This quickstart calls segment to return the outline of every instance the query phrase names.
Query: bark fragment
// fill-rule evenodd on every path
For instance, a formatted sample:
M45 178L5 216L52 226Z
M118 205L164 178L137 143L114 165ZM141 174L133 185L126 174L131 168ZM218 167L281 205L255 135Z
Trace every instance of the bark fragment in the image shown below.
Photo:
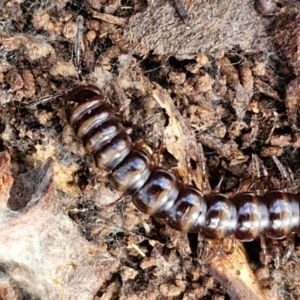
M253 272L250 268L248 264L245 264L244 257L243 249L239 246L232 255L229 255L215 258L211 263L210 270L215 278L225 286L227 287L228 293L232 299L241 299L264 300L273 300L278 299L269 295L262 290L259 283L256 278Z
M182 179L186 184L191 182L192 179L198 188L207 192L209 192L209 186L206 175L204 173L203 166L205 165L204 158L201 154L203 154L203 149L198 145L194 135L191 130L190 126L186 122L174 105L172 99L166 92L161 89L153 90L153 96L160 106L165 109L169 117L169 123L164 132L164 142L168 151L178 160L178 171ZM189 162L192 158L197 164L196 170L191 170Z

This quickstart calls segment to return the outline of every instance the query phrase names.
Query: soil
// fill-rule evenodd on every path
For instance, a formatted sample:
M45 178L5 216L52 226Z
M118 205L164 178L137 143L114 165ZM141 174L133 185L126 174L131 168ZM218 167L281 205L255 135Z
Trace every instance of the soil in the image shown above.
M257 174L256 161L261 171L266 168L269 189L285 188L284 178L272 157L278 157L280 162L289 166L295 181L295 190L300 186L300 120L297 112L300 92L300 2L295 0L242 0L152 0L108 0L66 1L0 0L0 151L8 151L9 158L3 154L3 174L11 174L30 196L9 202L12 210L24 215L35 194L34 184L42 185L40 181L29 176L25 185L21 176L40 166L46 166L45 174L52 174L56 194L53 201L61 206L58 215L62 223L72 221L80 234L69 234L73 229L61 230L65 225L57 225L59 236L65 234L73 248L84 247L84 252L74 254L72 262L79 269L87 262L92 265L99 258L90 251L100 251L111 263L102 278L92 267L89 271L98 280L77 281L90 286L89 293L83 295L79 290L66 296L47 294L45 286L58 285L50 271L38 282L25 283L25 269L37 274L48 263L40 264L36 256L28 260L34 267L26 266L22 269L18 260L11 255L0 257L0 299L239 299L296 299L300 298L299 275L299 241L296 237L294 254L288 262L276 267L272 258L264 264L260 261L261 242L239 243L233 254L218 257L204 264L197 255L197 234L186 234L178 232L165 225L164 220L157 220L139 212L132 202L110 186L105 172L96 168L91 157L76 138L66 120L73 103L65 103L64 96L78 85L95 84L101 89L106 101L121 111L123 124L133 128L133 139L142 139L149 152L157 152L157 144L164 144L162 165L186 183L191 182L206 193L211 193L224 173L221 191L229 195L248 188ZM52 254L64 250L65 243L48 243ZM14 247L28 247L26 233L20 231L19 243ZM278 242L280 251L285 252L288 240ZM11 181L3 180L4 191L10 191ZM7 216L0 218L0 224L7 225ZM70 291L68 279L64 279L65 289ZM272 252L272 242L267 240L268 251ZM17 232L23 225L19 223L12 229ZM218 247L218 241L212 241L210 248ZM49 156L54 160L50 168L47 164ZM7 245L0 235L0 245Z

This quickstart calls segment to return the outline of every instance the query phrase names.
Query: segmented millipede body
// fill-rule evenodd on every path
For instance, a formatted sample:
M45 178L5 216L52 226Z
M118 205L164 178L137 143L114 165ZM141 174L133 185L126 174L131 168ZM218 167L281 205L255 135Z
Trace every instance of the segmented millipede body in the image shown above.
M109 181L114 188L131 196L134 203L139 210L149 215L165 219L168 225L178 230L186 232L199 232L205 237L211 239L220 239L231 236L242 241L250 241L260 236L264 235L272 239L280 239L291 233L300 234L300 193L292 193L285 190L271 190L262 195L255 192L245 192L237 193L233 198L221 193L205 194L200 190L192 186L182 184L175 175L163 168L152 165L150 155L139 149L132 140L122 123L117 111L110 105L106 103L99 89L92 85L78 87L67 96L67 100L75 102L75 106L70 116L69 121L79 139L81 139L87 152L91 153L98 168L104 169L109 172Z

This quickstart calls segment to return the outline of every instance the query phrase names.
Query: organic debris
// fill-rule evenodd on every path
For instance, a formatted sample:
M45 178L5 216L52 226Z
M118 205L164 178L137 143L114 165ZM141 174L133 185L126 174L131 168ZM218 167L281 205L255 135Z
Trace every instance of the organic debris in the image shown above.
M0 150L10 153L1 155L2 163L0 237L0 298L9 299L25 298L32 299L145 299L260 299L299 298L299 265L292 260L276 271L273 263L262 267L259 261L260 242L244 243L245 251L239 247L234 254L203 264L197 255L197 237L172 230L161 220L156 220L138 211L134 205L108 185L106 172L97 169L67 123L68 111L72 103L64 103L64 95L79 84L95 84L102 90L106 100L119 110L124 124L132 129L132 139L143 141L149 153L154 153L157 142L162 140L161 164L185 182L192 183L209 193L218 183L223 174L222 192L233 196L238 189L247 190L256 174L251 161L252 154L260 156L268 169L271 188L282 188L282 179L272 159L274 155L288 163L300 187L300 144L299 119L297 115L299 88L299 0L216 1L199 0L129 1L112 0L58 1L3 0L0 7ZM13 177L16 185L14 194L10 189Z

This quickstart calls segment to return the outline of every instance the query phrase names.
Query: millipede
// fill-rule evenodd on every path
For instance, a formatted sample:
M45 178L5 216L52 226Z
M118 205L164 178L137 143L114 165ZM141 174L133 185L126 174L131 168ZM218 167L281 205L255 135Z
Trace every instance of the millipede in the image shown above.
M76 135L82 142L86 151L92 155L96 166L108 172L108 179L113 188L131 196L134 204L140 211L153 217L165 219L166 224L175 229L183 232L198 233L205 238L215 240L230 238L246 242L265 237L275 241L286 238L288 241L292 234L300 235L300 194L286 188L265 190L264 194L259 190L240 192L231 197L220 192L206 193L191 185L184 184L176 176L165 168L152 163L150 155L138 144L133 141L128 130L123 124L118 111L111 105L105 101L100 89L93 85L78 86L66 96L66 100L75 103L68 120ZM290 241L287 253L289 255L294 244Z

